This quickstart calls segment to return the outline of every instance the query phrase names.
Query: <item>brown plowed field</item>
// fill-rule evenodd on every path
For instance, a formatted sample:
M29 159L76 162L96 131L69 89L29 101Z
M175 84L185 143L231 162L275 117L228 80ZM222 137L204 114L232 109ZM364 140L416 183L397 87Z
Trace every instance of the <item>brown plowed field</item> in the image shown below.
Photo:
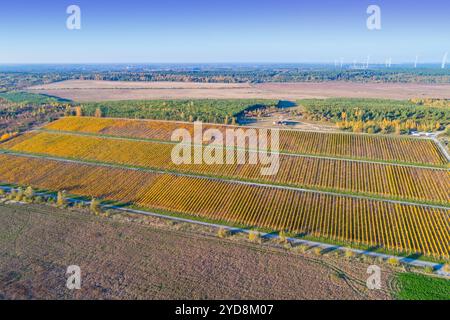
M74 212L39 205L0 204L0 299L84 299L88 298L125 299L357 299L390 299L389 288L393 273L386 267L382 267L383 290L367 290L365 286L367 265L372 264L325 256L317 257L311 252L300 254L266 244L252 244L235 236L225 239L219 239L206 230L193 230L191 225L183 224L173 225L157 218L138 218L140 223L128 221L133 218L116 215L111 218L102 218L79 212ZM65 271L68 265L78 265L81 269L81 290L70 291L65 287L66 281Z
M91 101L134 100L167 99L245 99L249 98L268 99L284 99L291 100L309 98L322 98L337 97L360 98L404 99L430 97L435 98L450 98L450 84L411 84L373 83L333 82L311 83L270 83L254 84L200 83L178 82L134 82L112 81L78 80L70 80L28 88L31 92L48 94L71 100L84 102Z

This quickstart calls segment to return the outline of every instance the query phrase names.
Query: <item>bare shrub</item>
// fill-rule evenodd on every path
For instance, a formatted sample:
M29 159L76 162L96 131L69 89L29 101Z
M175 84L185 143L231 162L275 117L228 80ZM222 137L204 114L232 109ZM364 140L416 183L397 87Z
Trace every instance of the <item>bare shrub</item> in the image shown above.
M34 189L30 186L28 187L27 187L24 193L25 197L30 200L34 198L35 194L35 193Z
M61 191L59 191L57 195L57 199L56 203L58 207L62 207L66 206L67 202L66 201L65 193Z
M425 273L429 273L430 274L434 272L434 268L431 266L426 266L424 269L424 271Z
M220 238L226 238L229 234L229 230L226 229L222 227L218 229L217 236Z
M314 253L314 254L318 255L322 255L323 253L323 249L320 247L315 247L313 251Z
M355 256L355 253L351 250L345 250L345 257L347 258L351 258Z
M279 242L282 244L286 244L288 243L287 236L285 231L280 231L278 236L279 238Z
M295 251L299 252L300 253L304 253L310 248L307 245L301 244L299 246L298 244L295 248L294 246Z
M400 265L400 261L396 258L395 257L391 257L387 260L388 264L389 264L393 266L398 266Z
M248 235L248 237L249 241L254 242L260 243L261 241L261 236L259 232L255 231L251 231Z
M15 200L18 201L22 201L24 197L24 193L23 189L19 187L16 192L15 196Z
M90 210L92 214L98 215L102 213L101 206L101 204L99 200L95 198L92 198L90 205Z

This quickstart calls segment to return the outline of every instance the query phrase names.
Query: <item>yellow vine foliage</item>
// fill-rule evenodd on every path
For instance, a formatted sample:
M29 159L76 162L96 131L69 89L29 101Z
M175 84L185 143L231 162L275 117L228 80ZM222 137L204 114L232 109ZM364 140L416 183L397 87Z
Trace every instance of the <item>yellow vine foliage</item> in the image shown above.
M171 158L171 154L174 144L101 137L49 133L48 132L27 134L17 139L5 143L2 147L14 151L99 162L147 168L249 180L260 182L302 187L309 187L377 195L382 196L443 203L449 202L450 178L450 171L442 169L411 167L377 163L358 162L345 160L281 155L279 159L280 167L276 175L261 175L261 169L266 166L259 164L225 164L226 151L224 150L222 159L224 164L174 164ZM248 158L248 152L237 156ZM193 159L193 151L191 147L191 159Z
M0 142L3 142L8 140L18 135L17 131L12 133L6 133L1 135L0 138Z
M284 230L291 233L304 233L319 237L374 246L378 245L391 250L409 253L420 253L428 256L449 258L449 246L450 240L449 227L450 213L449 209L426 206L402 204L363 198L359 198L296 190L246 184L152 172L73 163L21 156L0 155L0 180L41 189L64 190L72 194L130 203L150 209L157 209L220 221L224 221L274 230Z
M411 163L442 165L447 163L446 158L432 140L407 137L399 137L340 133L311 132L295 130L280 130L280 151L299 154L322 155L326 156ZM49 124L45 129L60 131L74 131L107 135L162 140L170 140L173 131L180 128L184 128L193 134L193 124L189 123L166 121L140 120L85 117L66 117ZM203 130L214 128L224 132L230 126L207 124L203 124ZM382 128L393 125L394 127L400 125L396 122L381 123ZM247 130L244 126L240 128Z

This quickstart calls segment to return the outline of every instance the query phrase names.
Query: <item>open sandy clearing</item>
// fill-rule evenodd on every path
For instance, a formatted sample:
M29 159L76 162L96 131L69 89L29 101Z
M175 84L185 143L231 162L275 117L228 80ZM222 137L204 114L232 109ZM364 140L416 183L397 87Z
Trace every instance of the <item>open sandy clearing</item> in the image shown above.
M340 97L363 98L406 99L417 97L450 98L450 84L411 84L371 83L335 82L311 83L271 83L253 84L201 83L179 82L137 82L78 80L65 81L31 87L27 90L36 93L41 93L81 102L94 101L128 100L147 99L242 99L246 98L271 99L281 99L292 100L306 98L317 98Z

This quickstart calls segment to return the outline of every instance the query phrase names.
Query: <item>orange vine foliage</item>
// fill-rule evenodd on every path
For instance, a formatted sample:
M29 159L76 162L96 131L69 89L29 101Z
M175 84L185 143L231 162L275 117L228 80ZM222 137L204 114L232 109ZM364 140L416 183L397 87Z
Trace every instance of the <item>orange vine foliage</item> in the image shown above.
M280 151L299 154L325 155L339 157L411 163L442 165L448 164L446 158L432 140L406 137L338 133L311 132L295 130L280 130ZM167 121L139 120L83 117L66 117L49 124L46 128L50 130L69 131L76 131L90 133L98 133L108 135L163 140L169 140L174 130L182 127L193 133L193 124ZM204 124L202 129L215 128L222 131L233 127L221 125Z
M383 201L271 187L182 176L169 174L144 172L137 170L114 168L97 165L89 165L11 155L0 155L0 181L53 190L64 190L68 193L135 204L147 208L175 212L198 217L276 230L281 230L331 239L382 247L408 253L418 253L430 256L449 258L449 226L450 210L425 206L401 204Z

